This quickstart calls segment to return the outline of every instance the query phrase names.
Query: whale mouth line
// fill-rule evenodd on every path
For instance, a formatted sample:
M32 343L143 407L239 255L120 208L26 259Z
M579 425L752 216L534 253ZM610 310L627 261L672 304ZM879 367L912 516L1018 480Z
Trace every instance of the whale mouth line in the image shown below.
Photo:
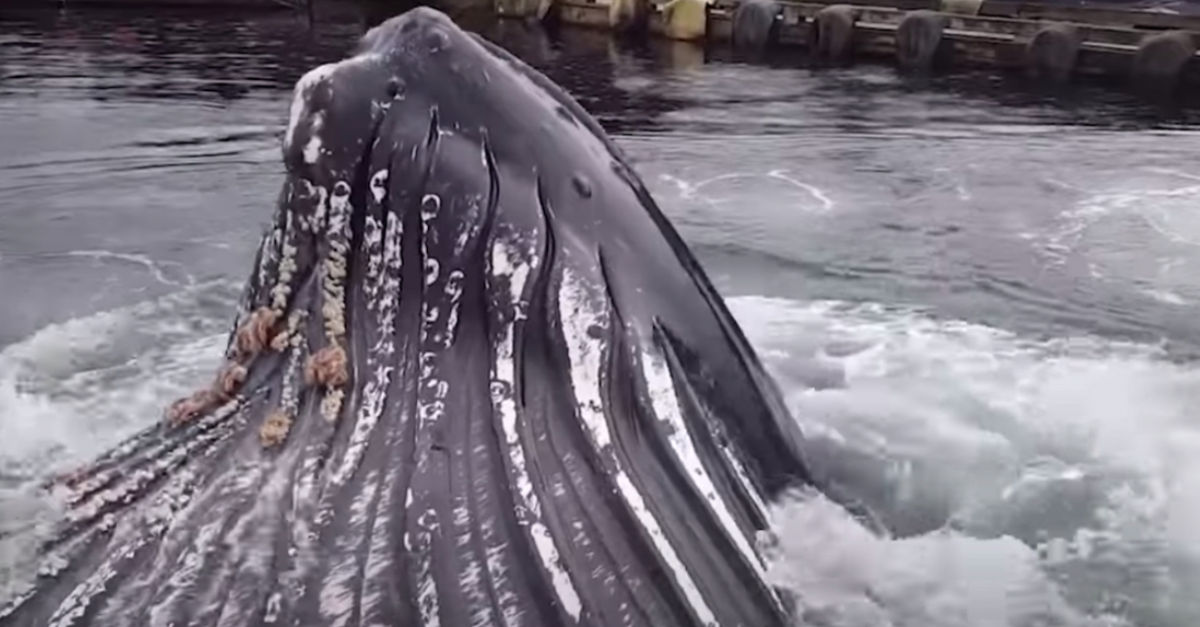
M419 625L701 627L788 625L790 601L767 581L759 534L768 530L767 503L785 490L811 481L800 453L801 435L771 380L704 272L611 139L567 93L511 54L457 27L443 14L421 7L387 21L367 33L351 57L313 69L297 82L281 150L286 172L272 221L260 241L225 348L225 360L208 386L169 405L159 423L123 442L84 468L54 481L68 506L64 521L44 544L36 584L0 613L0 625L309 625Z

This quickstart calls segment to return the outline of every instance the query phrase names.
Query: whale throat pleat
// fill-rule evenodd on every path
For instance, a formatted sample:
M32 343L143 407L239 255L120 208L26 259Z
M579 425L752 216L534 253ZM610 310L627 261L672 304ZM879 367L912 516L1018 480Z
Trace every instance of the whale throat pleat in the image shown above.
M67 513L46 542L35 587L0 612L0 627L284 626L289 627L781 627L784 611L753 540L767 517L759 488L764 478L743 444L771 439L735 411L743 396L756 417L781 417L751 376L716 382L711 372L739 372L747 357L714 341L726 335L681 248L658 233L654 207L598 124L545 77L420 10L365 38L363 51L348 60L315 69L298 82L283 149L287 173L276 211L256 250L221 368L209 386L171 405L163 421L133 436L83 470L62 479ZM789 441L763 448L788 463Z

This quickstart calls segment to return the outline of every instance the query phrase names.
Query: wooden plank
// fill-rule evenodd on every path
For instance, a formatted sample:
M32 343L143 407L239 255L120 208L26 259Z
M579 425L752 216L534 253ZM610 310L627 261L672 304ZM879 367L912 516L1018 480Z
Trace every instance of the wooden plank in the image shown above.
M946 14L948 18L948 28L967 31L976 31L1010 35L1026 40L1031 39L1036 33L1047 25L1047 21L1007 18L970 16L950 13ZM1147 31L1133 28L1084 24L1075 24L1083 40L1137 46L1143 38L1147 36ZM862 10L862 19L887 23L899 23L907 13L891 9L874 8Z
M965 25L971 23L971 20L961 20L952 17L943 36L952 41L1004 43L1014 43L1023 47L1028 42L1028 36L1019 31L1006 33L993 30L989 31L971 28ZM1145 33L1129 30L1138 37L1124 42L1125 37L1086 39L1080 43L1081 51L1088 50L1111 54L1120 54L1132 57L1137 49L1138 42ZM894 33L900 23L889 14L877 13L863 13L862 19L855 24L855 29L865 29L877 33ZM1200 59L1200 51L1196 56ZM881 17L886 19L871 19Z
M944 45L949 47L955 66L1010 69L1024 68L1024 42L1010 36L998 34L947 29L944 34ZM1076 72L1085 75L1126 75L1133 57L1134 47L1117 44L1085 43L1080 49ZM895 24L869 23L856 23L855 52L883 57L895 55Z
M1191 30L1200 32L1200 16L1174 14L1133 9L1086 7L1015 0L983 0L978 13L979 17L991 17L1072 22L1082 24L1156 30ZM809 0L810 3L825 6L836 4L848 4L906 11L923 9L941 10L941 0ZM721 0L729 3L734 0Z
M948 21L947 28L966 31L977 31L1011 35L1026 41L1047 25L1047 21L1041 20L963 15L947 12ZM1147 35L1147 31L1134 28L1086 24L1075 24L1084 40L1135 46ZM877 6L865 6L859 10L859 21L889 24L898 24L909 12L889 7ZM785 24L799 15L809 20L828 4L820 0L799 3L787 2L782 3ZM730 0L718 0L717 6L726 14L731 14L734 6ZM1194 35L1200 40L1200 30Z
M1155 30L1187 30L1200 31L1200 16L1180 15L1176 14L1113 8L1058 6L1052 4L1032 3L1009 0L983 0L979 13L982 16L1016 18L1073 22L1098 25L1125 26L1133 28Z

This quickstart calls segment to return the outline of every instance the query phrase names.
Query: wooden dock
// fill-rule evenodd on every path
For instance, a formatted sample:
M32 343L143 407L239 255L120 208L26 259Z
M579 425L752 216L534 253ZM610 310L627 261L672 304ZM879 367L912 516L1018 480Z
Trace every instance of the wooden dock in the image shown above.
M1051 81L1065 82L1078 75L1117 78L1142 89L1200 91L1200 0L1187 0L1194 14L1125 9L1113 1L1091 6L1003 0L442 0L455 5L488 6L501 18L539 19L620 32L727 46L754 53L777 48L803 48L812 60L830 64L851 63L857 58L890 59L908 70L925 71L945 66L1000 68L1026 72ZM25 0L37 5L144 7L183 7L312 10L314 0ZM414 0L370 0L399 10ZM342 0L354 4L368 0Z
M804 48L812 58L830 63L848 63L859 57L890 58L909 70L928 70L947 65L1014 69L1059 82L1078 74L1122 78L1137 86L1158 89L1194 89L1200 85L1200 62L1196 48L1200 40L1200 15L985 0L633 0L494 0L496 12L503 17L557 19L564 23L685 40L720 43L751 52L780 47Z

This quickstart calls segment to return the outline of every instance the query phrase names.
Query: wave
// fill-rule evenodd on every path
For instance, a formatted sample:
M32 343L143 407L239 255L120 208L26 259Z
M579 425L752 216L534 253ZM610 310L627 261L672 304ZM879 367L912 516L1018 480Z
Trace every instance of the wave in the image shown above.
M1189 627L1200 621L1200 606L1183 591L1200 587L1200 426L1192 421L1200 394L1200 368L1167 361L1161 347L1086 337L1036 340L994 328L880 305L738 297L728 303L787 395L791 408L809 436L810 456L817 473L854 491L878 509L895 534L876 538L819 495L797 493L773 510L778 536L771 575L798 595L806 624L845 627L1013 627L1031 625ZM209 377L219 360L238 286L226 282L198 284L161 299L52 325L0 352L0 511L0 597L23 575L33 540L56 510L33 491L47 476L88 459L160 417L163 406Z

